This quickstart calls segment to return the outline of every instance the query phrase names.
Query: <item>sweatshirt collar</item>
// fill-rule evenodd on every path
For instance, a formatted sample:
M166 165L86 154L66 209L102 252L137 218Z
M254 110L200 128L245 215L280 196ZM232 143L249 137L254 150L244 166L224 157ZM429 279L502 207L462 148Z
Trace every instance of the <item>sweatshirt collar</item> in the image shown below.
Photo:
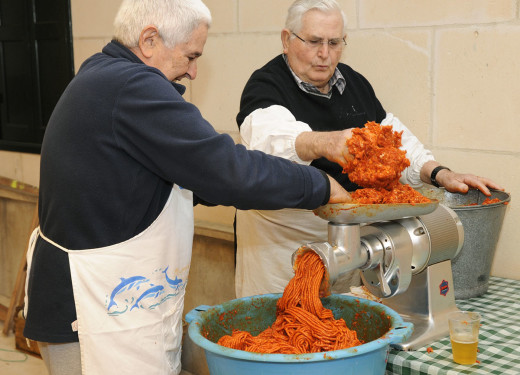
M103 53L115 58L123 58L128 60L134 63L139 63L145 65L143 61L128 48L116 40L113 40L105 46L102 50ZM182 95L186 92L186 88L184 85L174 82L170 82L174 88ZM162 72L158 69L151 67L149 68L157 70L165 79L167 79Z

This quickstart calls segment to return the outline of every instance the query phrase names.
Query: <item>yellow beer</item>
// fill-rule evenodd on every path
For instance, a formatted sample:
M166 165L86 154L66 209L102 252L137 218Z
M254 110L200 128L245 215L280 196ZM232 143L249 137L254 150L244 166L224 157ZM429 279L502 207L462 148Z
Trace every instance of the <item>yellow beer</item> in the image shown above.
M450 332L450 337L452 348L453 359L455 363L466 365L473 365L477 360L477 354L479 330L481 317L479 313L466 311L457 311L450 314L448 320Z
M456 363L467 365L474 364L477 359L477 353L478 341L472 342L460 341L456 341L451 339L453 359Z

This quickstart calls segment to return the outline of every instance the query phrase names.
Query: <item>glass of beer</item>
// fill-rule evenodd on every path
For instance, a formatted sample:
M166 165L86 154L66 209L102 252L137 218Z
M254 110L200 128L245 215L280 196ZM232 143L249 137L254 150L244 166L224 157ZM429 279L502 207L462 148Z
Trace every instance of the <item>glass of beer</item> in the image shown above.
M470 365L475 363L477 359L478 340L481 316L478 312L459 311L450 314L448 319L453 358L454 362L465 365Z

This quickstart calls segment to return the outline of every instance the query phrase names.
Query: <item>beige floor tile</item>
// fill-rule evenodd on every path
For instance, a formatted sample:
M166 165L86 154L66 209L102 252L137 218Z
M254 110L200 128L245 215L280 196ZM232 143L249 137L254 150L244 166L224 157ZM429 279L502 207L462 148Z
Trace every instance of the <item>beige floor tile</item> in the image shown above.
M0 333L0 374L5 375L47 375L47 372L44 363L41 359L23 352L16 350L15 345L15 336L11 333L10 335L6 336Z

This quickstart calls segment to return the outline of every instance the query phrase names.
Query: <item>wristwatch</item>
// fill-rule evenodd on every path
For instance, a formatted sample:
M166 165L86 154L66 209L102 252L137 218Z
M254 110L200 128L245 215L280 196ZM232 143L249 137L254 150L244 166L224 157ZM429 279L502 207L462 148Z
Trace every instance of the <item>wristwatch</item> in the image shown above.
M436 180L436 175L437 177L438 172L444 169L451 171L448 167L442 166L436 166L432 171L430 177L431 184L436 187L439 188L440 186Z

